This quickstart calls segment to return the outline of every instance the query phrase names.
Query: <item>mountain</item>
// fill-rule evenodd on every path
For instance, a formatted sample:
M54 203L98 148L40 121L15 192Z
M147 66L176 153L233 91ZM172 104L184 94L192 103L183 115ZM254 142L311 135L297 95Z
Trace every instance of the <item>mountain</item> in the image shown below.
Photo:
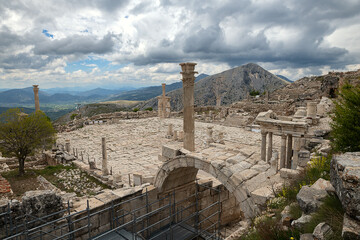
M293 81L282 75L275 75L278 77L290 83L294 82Z
M65 93L78 96L87 96L96 95L109 96L114 94L118 94L122 92L127 91L134 90L134 88L130 87L124 87L116 89L108 89L102 88L90 89L74 87L68 87L64 88L57 88L41 89L45 92L49 94L64 93Z
M150 87L146 87L130 91L128 91L124 92L112 97L109 99L110 101L119 100L130 100L141 101L145 101L160 95L162 94L162 86L152 86ZM172 91L176 89L182 88L182 81L167 85L166 86L166 92L168 92ZM196 82L208 76L207 74L200 74L197 78L196 76L195 82Z
M215 105L216 103L215 91L217 91L221 97L221 104L226 105L245 99L251 90L255 90L261 92L267 91L271 92L277 89L285 86L289 83L262 68L256 64L250 63L245 65L228 70L214 75L208 76L195 83L194 96L195 94L195 106ZM171 97L171 106L172 110L178 111L183 108L182 97L182 88L166 93L167 96ZM157 98L152 98L138 106L142 109L150 107L157 108Z

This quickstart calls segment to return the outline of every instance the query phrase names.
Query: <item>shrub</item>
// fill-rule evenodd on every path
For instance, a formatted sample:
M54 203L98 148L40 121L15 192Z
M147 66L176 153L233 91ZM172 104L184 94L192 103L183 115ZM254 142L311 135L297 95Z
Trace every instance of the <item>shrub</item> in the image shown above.
M335 196L328 196L324 201L324 202L320 207L318 211L313 215L309 223L305 224L304 228L304 232L308 233L312 233L315 228L318 224L322 222L326 222L330 226L334 233L326 239L336 240L337 239L342 239L341 235L342 231L342 227L344 212L342 205L339 199Z
M72 120L73 120L79 115L75 113L71 115L70 118Z
M335 103L335 107L332 117L331 129L332 128L331 134L333 150L343 152L349 151L351 152L360 151L360 87L355 87L346 83L341 89L339 95L338 99Z
M252 96L255 96L260 95L260 92L253 89L252 89L249 94Z
M144 109L147 111L153 111L153 108L151 107Z
M134 107L133 112L137 112L141 109L138 108L135 108Z

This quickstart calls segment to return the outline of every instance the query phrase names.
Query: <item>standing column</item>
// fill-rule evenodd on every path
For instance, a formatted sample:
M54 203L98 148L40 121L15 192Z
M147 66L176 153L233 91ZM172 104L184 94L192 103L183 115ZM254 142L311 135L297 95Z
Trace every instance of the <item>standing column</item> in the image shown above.
M263 130L261 132L262 137L261 148L261 159L262 161L266 161L266 140L267 132Z
M67 139L65 141L65 149L69 154L71 150L70 144L70 141L71 140Z
M196 63L181 63L180 65L182 69L181 73L183 78L183 103L184 107L183 112L183 119L184 141L184 148L190 151L194 151L195 149L194 127L195 127L194 120L195 122L194 115L194 87L195 77L194 74L198 73L194 71Z
M109 175L109 172L107 166L107 159L106 144L106 140L104 136L102 139L102 172L103 176L105 176Z
M287 139L287 149L286 166L289 170L291 168L292 152L292 135L290 134L288 134Z
M280 166L279 170L280 169L285 167L286 155L286 136L284 133L281 137L281 144L280 161Z
M268 132L268 142L267 157L267 162L270 163L270 159L272 158L272 142L273 134L272 132Z
M34 96L35 102L35 111L39 111L40 110L39 99L39 90L38 85L33 85Z
M292 169L296 169L298 165L298 155L301 148L300 145L300 139L296 137L295 139L294 137L294 150L293 159L293 163L291 167Z

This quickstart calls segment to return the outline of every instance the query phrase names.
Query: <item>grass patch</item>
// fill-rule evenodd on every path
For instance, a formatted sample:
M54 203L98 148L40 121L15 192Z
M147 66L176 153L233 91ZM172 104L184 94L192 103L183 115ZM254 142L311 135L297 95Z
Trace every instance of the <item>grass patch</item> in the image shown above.
M302 215L302 211L300 207L297 203L292 203L294 204L290 204L289 213L290 215L293 219L297 219L301 217Z
M304 233L312 233L315 228L318 224L322 222L326 222L332 229L334 233L326 239L336 240L337 239L342 239L341 234L342 232L344 211L341 203L339 199L335 196L328 196L320 207L318 211L314 214L310 222L304 225Z
M18 170L15 170L2 173L2 176L8 180L14 193L15 197L20 198L26 191L39 190L43 190L37 180L37 176L41 175L45 178L55 186L63 191L70 192L75 192L74 189L67 189L63 184L63 180L59 179L55 174L59 174L64 171L68 171L77 169L73 164L69 166L60 165L52 166L48 166L43 169L38 170L34 170L28 169L23 176L18 176ZM104 189L110 188L95 178L89 175L85 172L81 172L81 178L86 179L87 182L93 183L100 187ZM96 193L88 191L90 196ZM82 195L76 192L78 196Z
M300 231L296 229L289 228L288 230L284 230L279 222L280 222L280 215L275 215L277 216L273 218L269 217L266 217L261 221L255 224L253 230L251 231L246 235L240 238L239 240L265 240L263 239L270 240L280 240L299 239L300 237Z

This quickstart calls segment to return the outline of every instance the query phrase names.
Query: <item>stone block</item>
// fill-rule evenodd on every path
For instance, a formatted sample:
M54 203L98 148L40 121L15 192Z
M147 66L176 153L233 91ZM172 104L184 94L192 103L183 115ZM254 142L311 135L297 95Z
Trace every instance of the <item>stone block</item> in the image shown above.
M342 232L342 236L344 240L360 240L360 221L355 220L350 217L345 213L344 216L343 227Z
M328 192L330 194L335 193L335 189L330 182L330 181L325 180L321 178L320 178L310 187L312 188L320 190L324 190Z
M308 186L303 186L300 190L296 197L300 207L304 213L308 214L314 212L319 208L322 203L321 201L325 199L328 195L326 191L324 190L320 190L312 188Z
M163 145L162 148L162 156L166 157L171 159L176 157L176 156L180 155L180 152L178 148L171 146L167 145Z
M298 170L283 168L281 169L280 170L280 176L281 178L290 179L295 179L299 176L300 172Z
M265 205L266 201L270 199L271 198L275 197L273 191L270 187L264 187L260 188L255 190L256 191L251 192L251 196L254 202L259 205Z
M162 162L165 162L170 160L170 158L165 157L162 155L158 155L158 160Z
M312 234L313 233L308 233L304 234L301 234L300 236L300 240L314 240L314 238Z
M332 160L330 170L331 182L334 187L343 207L348 215L353 218L360 220L360 152L353 152L351 153L346 153L339 155L335 155Z
M313 237L318 240L326 240L333 232L330 226L324 222L320 223L315 227L315 228L313 232Z
M310 222L312 217L311 215L305 214L303 213L301 217L291 222L291 226L295 228L302 229L306 223Z

